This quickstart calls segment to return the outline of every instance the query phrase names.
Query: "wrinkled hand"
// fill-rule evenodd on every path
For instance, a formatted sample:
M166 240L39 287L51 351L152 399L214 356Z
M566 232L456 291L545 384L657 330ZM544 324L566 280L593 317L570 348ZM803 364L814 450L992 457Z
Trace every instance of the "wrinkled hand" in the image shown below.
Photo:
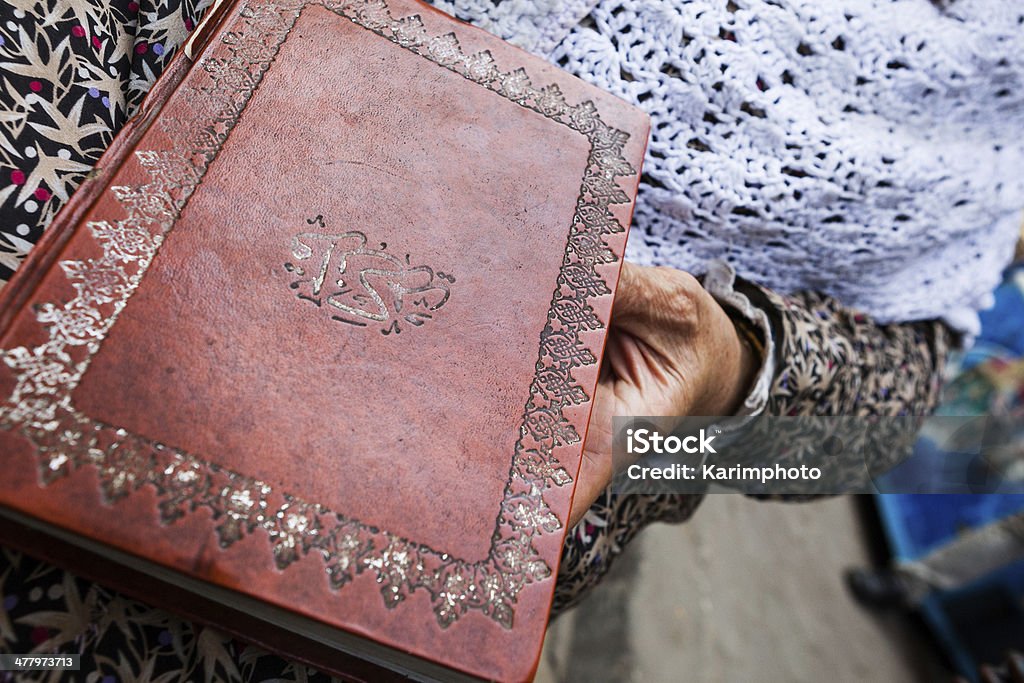
M734 414L748 393L759 362L748 345L742 342L730 317L690 273L667 267L644 267L625 262L622 269L607 343L569 523L574 526L612 478L613 416L714 416Z

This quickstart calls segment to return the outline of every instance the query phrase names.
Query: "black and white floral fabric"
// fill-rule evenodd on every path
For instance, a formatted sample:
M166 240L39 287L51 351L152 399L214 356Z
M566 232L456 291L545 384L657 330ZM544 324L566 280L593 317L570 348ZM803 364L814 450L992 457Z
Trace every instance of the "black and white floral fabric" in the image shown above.
M212 0L5 0L0 5L0 283L9 279L56 213L92 167L124 122L132 115L158 74Z

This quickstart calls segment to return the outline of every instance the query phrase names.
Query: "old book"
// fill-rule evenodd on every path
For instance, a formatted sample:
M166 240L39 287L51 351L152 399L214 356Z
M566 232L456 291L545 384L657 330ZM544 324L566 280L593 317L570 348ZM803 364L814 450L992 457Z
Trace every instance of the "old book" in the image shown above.
M313 643L300 656L340 673L325 651L347 653L417 676L529 680L540 651L648 129L645 114L496 38L407 0L247 0L224 5L174 61L2 296L0 312L0 504L9 534L39 532L83 548L81 572L111 576L96 564L125 566L135 587L152 577L151 602L174 586L172 602L185 613L218 622L217 609L193 610L183 594ZM295 656L295 649L223 615L219 625Z

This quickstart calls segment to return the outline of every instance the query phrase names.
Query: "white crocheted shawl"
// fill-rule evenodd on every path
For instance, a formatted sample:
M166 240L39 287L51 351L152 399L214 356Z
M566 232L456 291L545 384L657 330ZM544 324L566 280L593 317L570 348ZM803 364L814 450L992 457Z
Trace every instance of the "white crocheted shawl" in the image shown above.
M942 317L968 334L978 330L977 310L990 305L990 293L1011 256L1024 205L1024 3L1020 0L947 0L942 7L928 0L435 0L435 5L550 59L567 70L644 108L654 123L628 253L633 260L703 272L709 259L724 258L744 277L783 292L810 289L825 292L886 322Z

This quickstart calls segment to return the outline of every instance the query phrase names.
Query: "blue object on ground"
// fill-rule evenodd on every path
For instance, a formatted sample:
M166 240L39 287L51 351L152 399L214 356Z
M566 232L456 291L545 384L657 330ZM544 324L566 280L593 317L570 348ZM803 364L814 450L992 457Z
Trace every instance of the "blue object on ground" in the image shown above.
M921 614L959 674L971 681L977 681L980 664L1002 661L1008 649L1024 650L1024 562L1014 562L966 585L949 590L934 590L920 605ZM994 494L966 495L931 495L886 494L874 496L895 563L918 560L949 543L966 530L977 529L1024 510L1024 495ZM996 306L982 314L982 332L974 348L960 359L960 371L986 369L998 381L990 387L971 379L975 387L991 388L990 407L998 406L1004 415L1016 415L1024 393L1024 386L999 386L1001 363L1024 360L1024 264L1007 270L1004 282L996 292ZM915 458L913 465L891 473L896 478L916 477L915 481L943 481L942 463L950 461L937 453L933 457ZM971 403L961 398L944 409L959 411ZM917 448L926 456L935 446L923 438ZM933 471L920 471L931 464Z

